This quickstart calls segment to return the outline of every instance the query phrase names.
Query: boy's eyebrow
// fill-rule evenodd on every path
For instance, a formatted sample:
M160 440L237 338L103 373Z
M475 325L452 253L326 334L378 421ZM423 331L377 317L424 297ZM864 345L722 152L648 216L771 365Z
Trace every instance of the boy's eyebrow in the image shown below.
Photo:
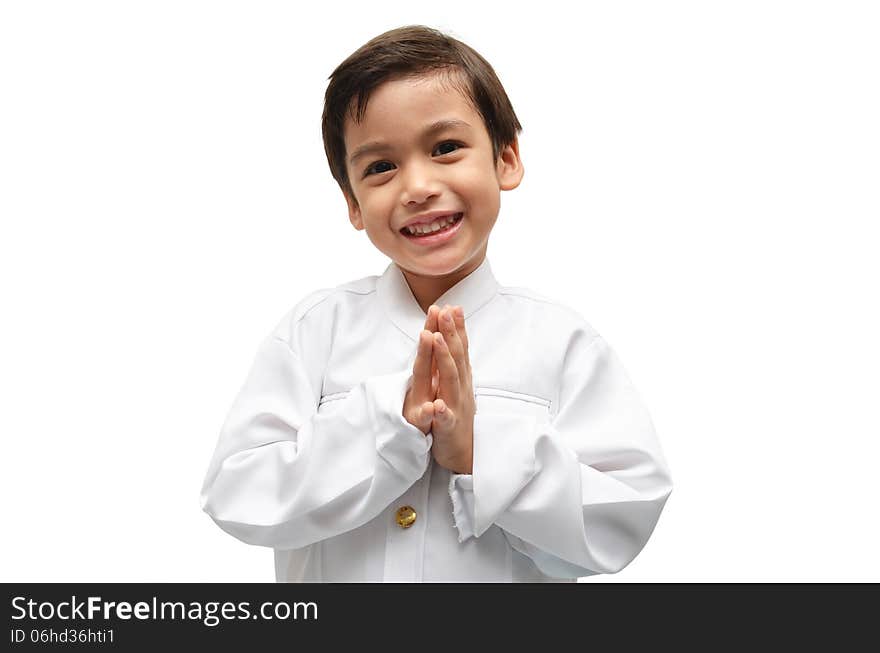
M471 127L469 123L459 119L446 119L436 121L423 130L422 135L426 136L452 128ZM373 141L364 144L355 149L350 159L351 164L365 155L375 152L385 151L391 148L386 143L379 141Z

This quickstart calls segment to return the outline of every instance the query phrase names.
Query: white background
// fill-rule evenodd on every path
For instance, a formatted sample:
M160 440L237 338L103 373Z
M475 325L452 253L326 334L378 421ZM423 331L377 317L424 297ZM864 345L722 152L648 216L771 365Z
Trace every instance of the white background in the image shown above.
M501 284L534 288L575 308L614 346L651 412L676 485L647 548L622 572L588 582L683 581L879 581L880 338L878 224L880 217L880 12L872 2L459 2L425 3L161 2L4 2L0 7L0 307L0 495L3 529L0 581L273 581L272 550L244 545L221 531L199 508L198 493L223 421L262 339L287 309L312 290L383 272L389 261L349 224L342 195L329 173L319 132L326 79L337 64L369 38L405 23L429 24L469 43L493 64L524 127L519 144L527 173L520 188L505 194L488 255Z

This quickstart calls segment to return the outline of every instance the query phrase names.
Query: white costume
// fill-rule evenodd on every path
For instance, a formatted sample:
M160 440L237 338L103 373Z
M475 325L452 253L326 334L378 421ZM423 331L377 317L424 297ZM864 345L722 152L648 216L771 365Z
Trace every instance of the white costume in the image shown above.
M289 311L261 346L248 377L226 419L201 492L202 507L223 530L246 542L275 548L277 581L338 582L551 582L622 570L646 544L673 486L651 420L618 359L606 342L572 309L525 289L498 286L487 260L433 303L463 306L476 401L472 475L455 474L435 463L430 453L432 438L404 420L402 410L425 317L399 268L392 262L381 277L372 276L310 294Z

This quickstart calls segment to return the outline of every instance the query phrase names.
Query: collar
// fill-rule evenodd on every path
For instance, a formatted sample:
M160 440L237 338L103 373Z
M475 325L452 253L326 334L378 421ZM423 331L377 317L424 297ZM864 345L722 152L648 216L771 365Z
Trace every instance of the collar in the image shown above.
M377 282L377 297L389 318L402 332L414 342L418 342L418 334L424 329L426 315L417 302L400 268L392 261ZM449 289L432 303L441 307L446 304L463 306L465 320L475 313L492 299L498 291L499 285L492 272L487 256L476 269Z

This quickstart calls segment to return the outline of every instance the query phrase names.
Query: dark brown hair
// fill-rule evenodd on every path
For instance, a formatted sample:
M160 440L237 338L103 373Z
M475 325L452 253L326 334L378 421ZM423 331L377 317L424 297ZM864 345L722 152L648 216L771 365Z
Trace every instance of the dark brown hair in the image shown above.
M354 200L354 196L347 173L344 128L346 116L359 123L363 120L370 94L383 82L438 72L444 73L443 81L462 94L482 117L493 146L493 158L497 159L503 149L512 143L522 129L504 89L490 64L471 47L437 30L419 24L393 29L371 39L342 62L329 77L330 82L326 90L322 123L322 132L325 151L332 175L343 191Z

